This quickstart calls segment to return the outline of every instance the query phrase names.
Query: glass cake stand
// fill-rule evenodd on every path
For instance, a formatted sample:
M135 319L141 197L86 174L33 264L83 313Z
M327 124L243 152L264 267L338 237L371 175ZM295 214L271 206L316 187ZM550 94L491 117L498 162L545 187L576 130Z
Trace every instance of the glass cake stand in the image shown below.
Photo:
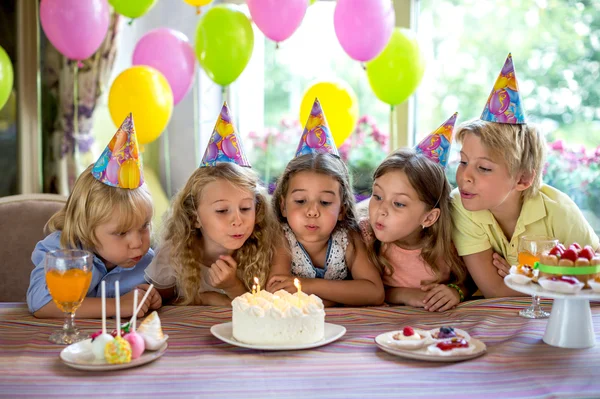
M537 295L542 297L554 299L551 312L543 339L546 344L553 346L565 348L587 348L595 346L596 342L589 300L600 300L600 293L595 293L590 289L583 290L576 294L565 294L547 291L537 284L533 283L524 284L518 284L513 281L510 274L503 279L506 285L515 291L530 295Z

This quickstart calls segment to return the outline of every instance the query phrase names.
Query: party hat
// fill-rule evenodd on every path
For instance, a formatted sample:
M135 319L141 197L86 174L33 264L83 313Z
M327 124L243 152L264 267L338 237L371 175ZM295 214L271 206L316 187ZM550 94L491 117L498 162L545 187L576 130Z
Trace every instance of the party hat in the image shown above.
M307 154L314 153L329 153L339 157L338 151L332 136L318 98L315 98L312 109L308 118L296 152L296 157Z
M92 169L92 174L96 179L109 186L130 189L135 189L141 186L144 182L142 167L132 114L130 113L125 119L104 151L94 165Z
M510 124L524 124L526 123L523 111L514 66L510 52L492 90L480 119L486 121Z
M251 167L251 166L245 154L242 143L237 131L232 122L229 113L228 107L226 102L224 102L218 119L216 123L211 137L199 167L213 166L221 162L229 162L237 164L244 167Z
M455 112L451 117L434 131L422 140L415 148L416 152L421 153L431 160L438 163L443 167L446 166L448 159L453 136L453 131L456 121L458 113Z

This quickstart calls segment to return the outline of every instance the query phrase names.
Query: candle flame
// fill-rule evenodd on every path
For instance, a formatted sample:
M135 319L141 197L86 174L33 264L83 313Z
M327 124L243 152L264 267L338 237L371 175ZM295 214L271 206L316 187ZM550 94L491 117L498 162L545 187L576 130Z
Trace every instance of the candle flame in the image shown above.
M299 294L301 291L301 285L300 281L296 278L294 280L294 284L298 291Z

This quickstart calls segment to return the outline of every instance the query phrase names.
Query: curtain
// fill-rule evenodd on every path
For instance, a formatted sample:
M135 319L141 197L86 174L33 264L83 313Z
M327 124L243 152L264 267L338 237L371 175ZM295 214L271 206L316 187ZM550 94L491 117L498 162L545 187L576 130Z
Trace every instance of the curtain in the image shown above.
M78 67L76 62L67 59L61 54L44 38L41 49L42 59L42 125L44 153L44 191L68 195L78 175L88 166L95 161L99 155L94 149L93 122L94 111L99 98L107 88L116 56L119 21L119 15L113 12L106 38L96 53L91 57L83 61ZM75 95L77 99L77 111L74 107ZM75 78L79 84L74 87Z

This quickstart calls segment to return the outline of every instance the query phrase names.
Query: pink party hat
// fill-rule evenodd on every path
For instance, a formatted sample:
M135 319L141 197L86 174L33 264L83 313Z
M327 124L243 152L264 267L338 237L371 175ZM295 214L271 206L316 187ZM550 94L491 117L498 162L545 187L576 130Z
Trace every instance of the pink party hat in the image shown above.
M221 162L229 162L237 164L244 167L251 167L251 166L245 154L241 140L237 131L230 118L228 107L226 102L224 102L218 119L216 123L211 137L199 167L213 166Z
M92 174L96 179L109 186L127 189L135 189L141 186L144 182L142 167L132 114L130 113L123 122L106 148L94 165L92 169Z
M339 157L339 154L329 128L323 111L318 98L315 98L312 109L308 118L296 152L296 157L307 154L314 153L329 153Z
M512 59L510 52L490 94L483 112L480 119L486 121L509 124L526 124L525 117L522 108L516 75Z
M438 163L444 168L447 164L453 137L453 131L456 121L458 113L456 111L451 117L434 131L422 140L415 148L416 152L421 153L431 160Z

